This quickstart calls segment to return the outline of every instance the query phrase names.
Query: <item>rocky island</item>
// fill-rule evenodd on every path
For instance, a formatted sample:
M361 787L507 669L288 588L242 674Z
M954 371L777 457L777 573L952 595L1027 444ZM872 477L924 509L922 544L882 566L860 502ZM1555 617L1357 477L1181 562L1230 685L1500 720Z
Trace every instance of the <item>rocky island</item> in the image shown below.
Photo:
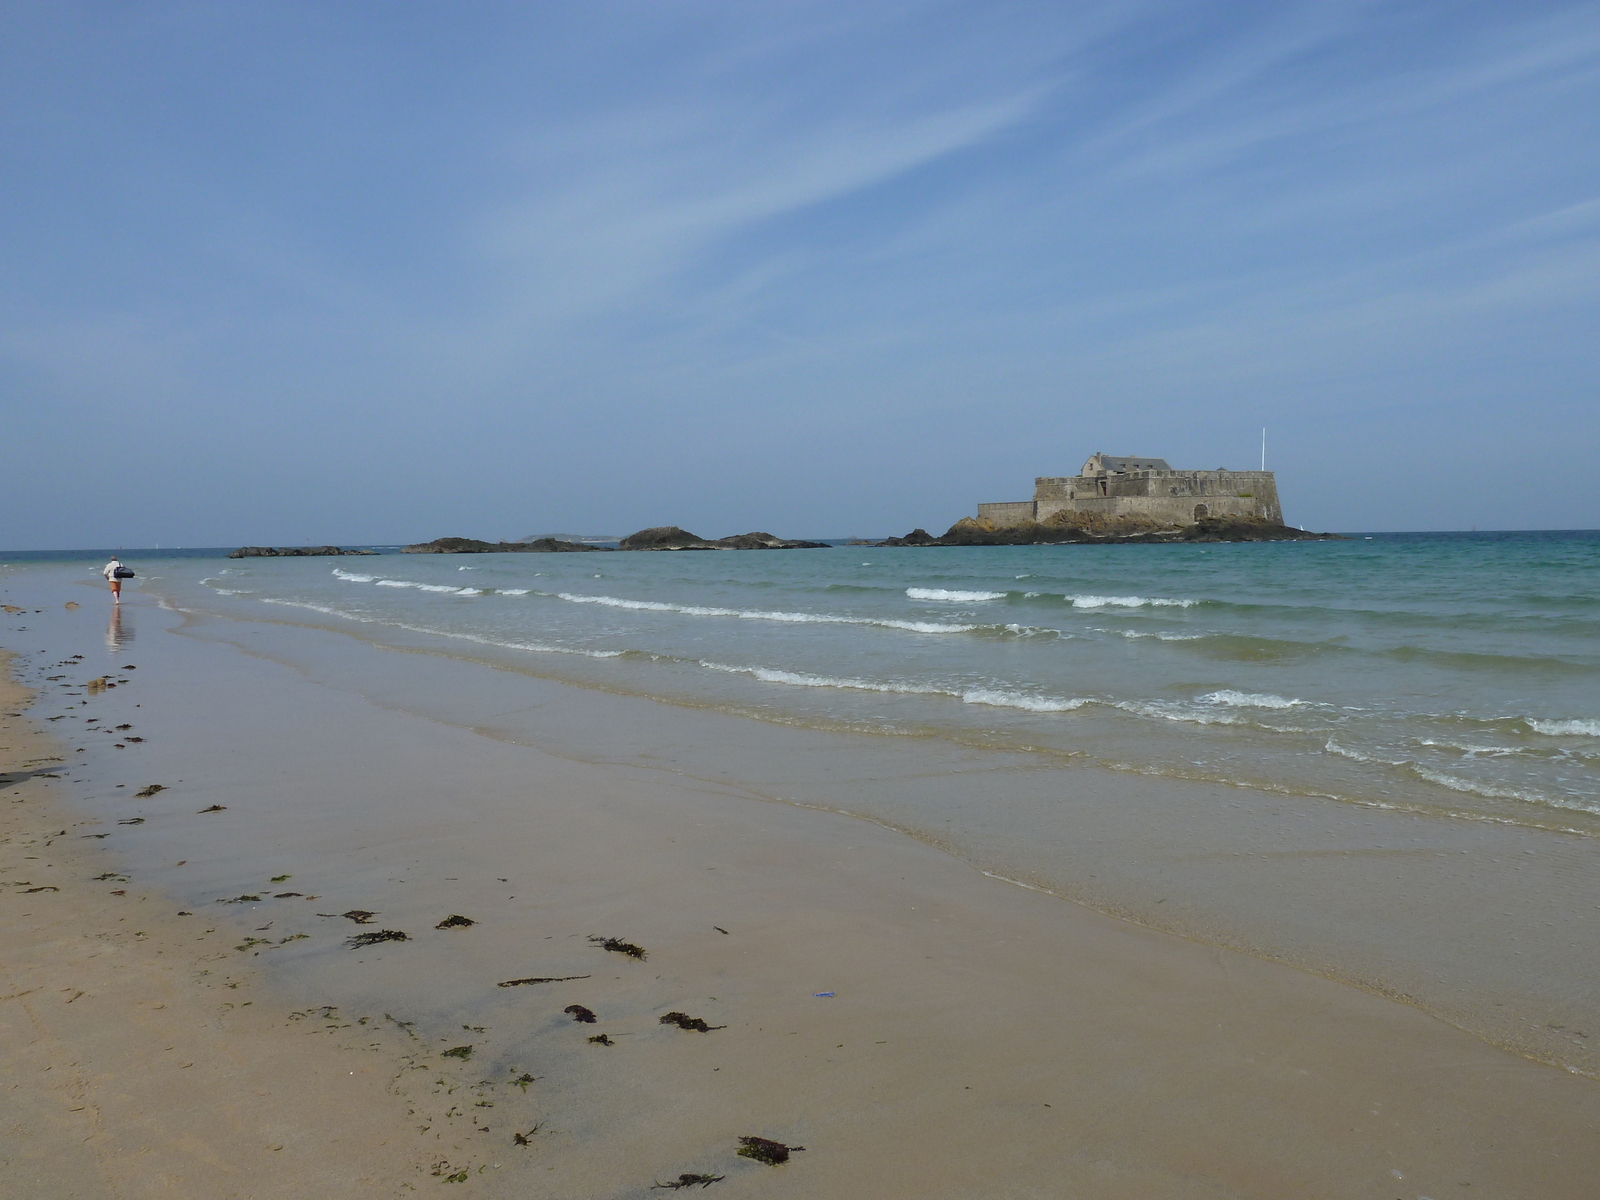
M828 543L777 538L773 534L758 531L711 540L707 540L675 526L644 529L623 539L619 548L623 550L722 550L831 548Z
M998 545L1188 543L1343 540L1338 534L1310 532L1259 518L1241 517L1204 517L1191 524L1172 525L1135 517L1105 517L1058 514L1043 522L1032 521L1000 526L980 518L962 518L938 538L919 528L908 534L867 544L883 547L912 546L989 546Z
M613 548L547 538L523 542L490 542L461 537L442 537L430 542L403 546L401 552L410 554L497 553L540 553L608 551Z
M233 559L259 557L327 556L374 555L379 551L365 549L344 549L334 546L281 548L246 546L231 552L228 557Z

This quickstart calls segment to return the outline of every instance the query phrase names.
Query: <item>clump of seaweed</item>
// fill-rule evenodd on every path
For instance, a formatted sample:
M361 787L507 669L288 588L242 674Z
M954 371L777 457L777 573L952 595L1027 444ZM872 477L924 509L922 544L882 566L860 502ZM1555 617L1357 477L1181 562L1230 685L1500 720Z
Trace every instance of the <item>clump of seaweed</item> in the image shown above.
M521 1087L525 1093L531 1083L536 1081L535 1077L528 1073L523 1073L511 1082L515 1085Z
M162 791L167 790L166 785L152 784L136 792L135 795L138 798L148 798L153 796Z
M686 1031L695 1031L706 1033L716 1029L726 1028L726 1026L709 1026L705 1020L701 1018L691 1017L684 1013L675 1011L662 1015L659 1019L660 1024L673 1024Z
M627 942L615 937L605 937L590 935L588 941L599 944L604 950L623 954L636 959L643 960L647 959L647 952L641 947L635 944Z
M383 930L359 934L347 939L346 943L348 947L353 949L391 941L405 941L409 938L404 932L392 930Z
M457 914L447 917L435 926L436 929L466 928L476 924L474 920L461 915Z
M244 894L236 898L228 899L219 899L217 903L228 903L232 904L237 903L260 902L263 897L253 894Z
M131 826L145 823L145 818L137 817L132 818L122 819L117 822L120 825L127 825Z
M587 1039L589 1043L607 1046L613 1046L617 1044L604 1033L598 1035L592 1036Z
M531 1144L531 1139L543 1126L543 1121L533 1127L525 1134L519 1132L514 1134L513 1140L516 1145L523 1146L527 1146Z
M371 924L371 918L378 914L373 912L364 910L351 910L340 915L353 921L358 924Z
M757 1136L740 1136L739 1141L743 1144L736 1154L771 1166L775 1166L787 1162L792 1152L805 1150L804 1146L789 1146L773 1140Z
M442 1057L456 1058L464 1061L471 1058L473 1050L473 1045L469 1044L451 1048L442 1052Z
M726 1176L689 1173L681 1173L676 1181L664 1183L658 1181L654 1183L652 1190L663 1189L675 1190L695 1186L707 1187L711 1184L723 1180Z
M212 812L225 811L226 807L219 804L213 804L213 805L199 811L199 813L208 813Z
M572 1015L574 1020L579 1023L596 1023L597 1017L589 1008L579 1004L574 1004L566 1007L563 1011Z
M558 982L582 980L590 978L589 975L570 977L531 977L515 979L500 982L496 985L502 988Z

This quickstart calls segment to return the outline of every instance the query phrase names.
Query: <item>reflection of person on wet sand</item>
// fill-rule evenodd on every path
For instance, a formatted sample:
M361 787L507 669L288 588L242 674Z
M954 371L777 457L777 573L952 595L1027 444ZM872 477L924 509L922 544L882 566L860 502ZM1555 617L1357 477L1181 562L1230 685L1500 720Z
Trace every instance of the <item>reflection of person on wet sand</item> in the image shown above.
M102 574L108 581L113 597L114 603L120 603L121 579L119 573L124 569L118 557L114 555L102 570Z
M123 611L118 604L114 604L106 634L106 645L113 650L121 648L133 639L133 629L131 623L126 627L124 626Z

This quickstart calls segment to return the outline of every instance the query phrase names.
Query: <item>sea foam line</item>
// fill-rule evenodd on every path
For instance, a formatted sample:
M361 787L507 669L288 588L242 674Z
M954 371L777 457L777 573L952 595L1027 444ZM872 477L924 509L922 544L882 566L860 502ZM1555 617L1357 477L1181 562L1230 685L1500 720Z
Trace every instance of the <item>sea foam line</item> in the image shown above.
M546 644L500 641L463 632L443 630L359 615L312 603L264 597L261 602L301 608L362 623L373 623L426 635L466 641L488 646L540 653L566 654L601 659L621 657L625 652L614 650L594 650L555 646Z
M972 632L978 625L909 621L886 618L851 617L838 615L755 610L739 610L719 607L675 604L664 602L633 600L601 595L588 595L569 593L555 593L556 597L571 603L596 604L630 610L678 613L691 616L726 617L749 620L764 620L788 623L842 624L885 627L921 633L945 634Z
M959 690L934 686L827 676L762 667L739 666L700 660L700 666L719 672L748 675L762 681L793 686L859 690L891 694L942 696L960 700L964 703L1014 708L1035 712L1066 712L1094 702L1086 698L1063 699L981 688Z

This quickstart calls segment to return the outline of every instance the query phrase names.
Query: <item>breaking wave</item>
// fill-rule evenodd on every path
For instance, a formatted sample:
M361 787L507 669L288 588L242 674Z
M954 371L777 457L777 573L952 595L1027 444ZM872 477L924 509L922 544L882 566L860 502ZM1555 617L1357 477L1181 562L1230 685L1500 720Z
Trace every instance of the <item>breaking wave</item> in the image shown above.
M1306 701L1286 698L1272 694L1245 693L1229 689L1223 689L1200 697L1201 702L1233 707L1251 707L1273 709L1287 709L1305 705Z
M929 588L911 587L906 589L905 594L912 599L937 601L970 602L986 601L1005 598L1007 593L991 591L970 591Z
M1527 718L1525 723L1536 732L1550 736L1577 736L1600 737L1600 720L1592 719L1546 720Z
M1150 598L1139 596L1116 596L1085 594L1070 594L1062 597L1077 608L1125 607L1129 608L1146 607L1175 607L1186 608L1196 606L1200 601L1193 599Z

